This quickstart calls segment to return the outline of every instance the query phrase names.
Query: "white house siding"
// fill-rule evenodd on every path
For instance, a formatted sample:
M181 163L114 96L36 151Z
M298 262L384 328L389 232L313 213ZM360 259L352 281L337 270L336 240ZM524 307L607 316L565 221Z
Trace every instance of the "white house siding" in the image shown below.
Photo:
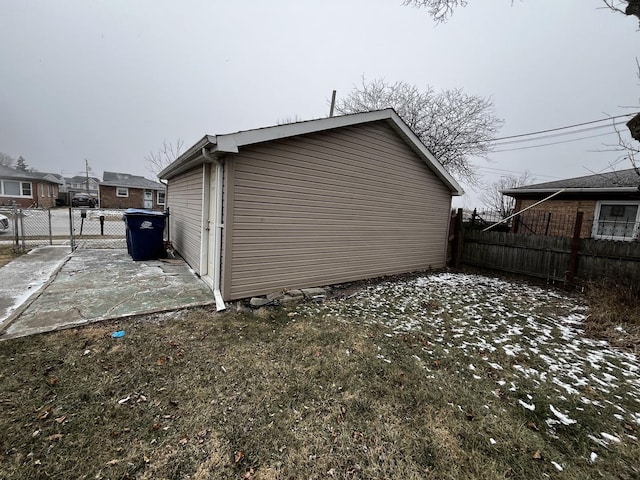
M227 163L228 177L233 183L227 194L227 219L223 295L229 300L291 288L324 285L444 266L451 193L427 166L385 122L377 122L244 147Z
M174 247L197 273L199 273L200 264L202 225L203 193L203 166L202 165L170 179L167 190L166 203L170 210L170 231L171 241Z

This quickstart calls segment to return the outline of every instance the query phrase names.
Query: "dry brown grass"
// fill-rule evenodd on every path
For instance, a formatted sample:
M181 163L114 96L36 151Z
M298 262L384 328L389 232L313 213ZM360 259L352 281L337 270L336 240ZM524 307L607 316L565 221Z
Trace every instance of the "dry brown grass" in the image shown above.
M611 344L636 353L640 353L640 290L621 285L614 285L592 282L585 286L585 297L589 307L589 315L585 323L585 330L588 335L607 340Z
M2 245L0 247L0 268L8 263L15 258L18 254L15 253L12 246Z
M457 351L436 350L433 364L415 360L429 340L421 332L396 334L382 324L360 324L310 316L289 315L287 309L262 310L259 316L249 312L218 315L206 309L95 325L0 343L0 479L44 478L239 479L262 480L309 478L361 479L380 478L425 479L586 478L634 478L639 445L627 442L602 453L596 466L585 461L594 446L583 441L584 435L547 431L543 421L544 399L557 394L550 384L535 386L540 412L528 412L517 404L520 393L497 389L495 370L478 368L476 379L467 367L470 360ZM589 420L585 412L580 428L592 433L602 431L600 416ZM561 474L551 465L550 459L561 460L566 469ZM113 339L110 332L124 328L124 338ZM509 356L497 360L508 366Z

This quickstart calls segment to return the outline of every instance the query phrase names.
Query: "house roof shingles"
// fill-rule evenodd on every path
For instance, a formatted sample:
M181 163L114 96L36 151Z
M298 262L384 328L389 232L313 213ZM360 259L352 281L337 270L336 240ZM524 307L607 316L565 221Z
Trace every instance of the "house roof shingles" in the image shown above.
M26 180L45 181L51 183L63 184L61 175L43 172L38 172L22 171L8 166L0 165L0 178L20 180Z
M165 186L164 184L150 180L144 177L122 173L104 171L103 176L103 181L99 184L107 186L116 186L134 188L138 188L158 190L164 190Z
M640 183L640 175L635 169L631 169L601 173L591 175L529 185L501 191L506 194L522 194L538 192L550 192L565 189L568 191L587 191L591 190L606 191L614 191L639 189Z

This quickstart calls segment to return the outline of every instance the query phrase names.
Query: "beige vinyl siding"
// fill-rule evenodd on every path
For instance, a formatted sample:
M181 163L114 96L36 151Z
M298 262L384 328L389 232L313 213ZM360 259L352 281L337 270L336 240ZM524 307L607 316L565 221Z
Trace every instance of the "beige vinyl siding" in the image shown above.
M168 183L166 203L170 210L170 228L171 242L176 250L196 272L200 274L200 260L202 227L203 189L203 166L201 165L195 168L170 179Z
M232 213L233 227L227 234L224 295L229 300L290 288L323 285L444 266L451 193L427 166L384 121L368 124L275 141L243 149L231 159L232 198L227 205Z

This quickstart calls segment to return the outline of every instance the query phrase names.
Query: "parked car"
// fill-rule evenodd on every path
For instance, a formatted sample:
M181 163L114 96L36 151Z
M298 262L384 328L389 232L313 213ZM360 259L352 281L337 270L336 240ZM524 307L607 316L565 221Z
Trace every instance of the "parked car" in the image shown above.
M93 196L86 194L75 194L72 198L71 203L72 207L83 207L81 206L92 208L96 207L96 200Z
M0 214L0 231L8 230L9 228L9 218L2 214Z

